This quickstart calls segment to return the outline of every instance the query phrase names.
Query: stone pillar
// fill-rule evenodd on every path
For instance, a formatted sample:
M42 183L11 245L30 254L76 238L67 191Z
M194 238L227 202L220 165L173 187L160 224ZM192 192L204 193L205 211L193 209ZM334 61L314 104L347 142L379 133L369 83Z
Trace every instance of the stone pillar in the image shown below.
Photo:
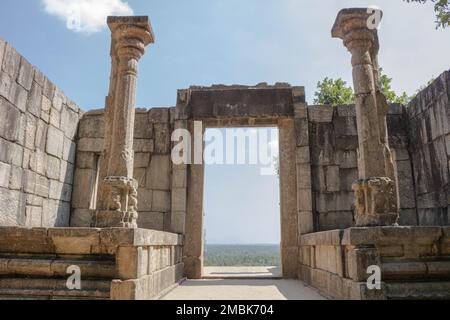
M134 153L133 149L136 89L138 62L143 55L146 46L154 41L152 30L147 17L108 17L108 24L112 33L112 44L111 49L112 65L109 94L106 99L105 118L105 134L104 151L100 171L103 178L101 182L95 222L95 227L114 227L137 228L137 182L133 177Z
M359 179L353 186L356 198L355 207L355 216L356 226L394 225L399 217L397 196L394 177L392 156L388 145L386 120L387 104L379 83L379 77L378 54L379 46L377 30L368 28L370 14L367 9L359 8L357 9L344 9L340 11L332 30L332 36L343 40L345 45L352 55L353 76L356 105L359 145L358 154L358 163Z

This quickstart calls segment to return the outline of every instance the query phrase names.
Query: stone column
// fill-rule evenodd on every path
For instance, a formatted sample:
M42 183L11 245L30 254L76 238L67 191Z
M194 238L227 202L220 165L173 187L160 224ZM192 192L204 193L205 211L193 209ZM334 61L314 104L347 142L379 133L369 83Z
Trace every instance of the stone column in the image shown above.
M371 14L364 8L344 9L340 11L332 30L332 36L343 40L345 45L352 55L353 76L356 105L359 144L358 157L359 180L353 186L356 198L355 207L355 216L356 226L394 225L399 218L396 190L393 171L393 163L391 153L388 145L386 120L387 104L379 83L379 77L378 54L379 46L377 30L368 28L368 21Z
M104 151L100 171L103 178L101 182L95 222L95 227L118 227L133 228L137 227L137 182L133 177L134 150L133 152L136 89L138 62L143 55L146 46L154 41L154 38L148 17L108 17L108 24L112 33L112 44L111 49L112 65L109 94L106 100L105 117L105 134Z

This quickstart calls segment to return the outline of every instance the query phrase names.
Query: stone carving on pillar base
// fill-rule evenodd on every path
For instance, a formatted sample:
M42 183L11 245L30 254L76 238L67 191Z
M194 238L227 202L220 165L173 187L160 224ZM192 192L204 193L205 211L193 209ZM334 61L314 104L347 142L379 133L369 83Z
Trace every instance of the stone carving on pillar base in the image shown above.
M380 177L376 178L362 179L353 184L353 189L355 193L355 223L357 227L374 226L392 226L397 224L399 218L395 182L389 178L385 177Z
M96 226L100 228L109 227L132 228L137 228L137 190L138 184L136 180L123 177L106 177L103 182L107 195L107 210L98 210L96 213Z

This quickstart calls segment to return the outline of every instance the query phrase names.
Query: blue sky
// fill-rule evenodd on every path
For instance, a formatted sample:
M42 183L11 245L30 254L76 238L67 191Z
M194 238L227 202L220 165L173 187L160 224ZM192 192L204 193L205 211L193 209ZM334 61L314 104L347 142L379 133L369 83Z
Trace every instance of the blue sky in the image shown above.
M377 5L383 9L385 14L380 32L381 49L380 64L393 79L394 90L411 93L434 76L449 68L450 30L435 30L435 16L431 5L408 4L400 0L321 0L130 0L126 2L119 0L97 0L96 4L103 4L103 9L110 3L119 6L124 5L135 14L150 16L157 42L150 47L141 62L137 102L138 107L171 106L175 104L176 90L194 85L229 84L247 84L285 82L306 87L307 99L312 104L317 82L325 77L341 77L351 85L350 57L340 40L330 38L330 31L337 13L341 8ZM95 23L103 20L102 11L85 6L82 19L98 27L99 32L76 32L67 28L63 17L66 4L75 0L2 0L0 15L0 36L9 42L33 64L37 66L71 98L85 110L102 108L107 91L110 63L109 58L110 32ZM248 211L255 198L260 199L257 210L267 209L263 215L279 217L273 204L278 196L277 179L258 180L258 169L254 167L219 167L207 170L207 188L216 190L207 201L208 210L234 221ZM266 218L239 242L268 242L277 241L278 234L269 227L275 220ZM237 238L226 234L225 229L238 231L240 227L224 228L220 217L219 222L208 228L208 234L219 235L211 242L227 242ZM223 182L219 185L208 182L212 176ZM252 195L238 197L247 189L252 189ZM44 1L51 5L51 10L45 10ZM222 196L224 189L234 193ZM236 185L234 181L248 181Z

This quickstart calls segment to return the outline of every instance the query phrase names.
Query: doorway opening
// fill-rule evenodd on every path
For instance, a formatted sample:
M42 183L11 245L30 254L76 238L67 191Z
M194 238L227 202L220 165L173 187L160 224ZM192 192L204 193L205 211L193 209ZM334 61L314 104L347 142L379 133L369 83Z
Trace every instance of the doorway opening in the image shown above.
M279 173L279 131L277 127L254 127L250 128L206 128L204 154L205 158L204 175L204 265L202 274L204 278L278 278L282 277L281 266L280 186Z

